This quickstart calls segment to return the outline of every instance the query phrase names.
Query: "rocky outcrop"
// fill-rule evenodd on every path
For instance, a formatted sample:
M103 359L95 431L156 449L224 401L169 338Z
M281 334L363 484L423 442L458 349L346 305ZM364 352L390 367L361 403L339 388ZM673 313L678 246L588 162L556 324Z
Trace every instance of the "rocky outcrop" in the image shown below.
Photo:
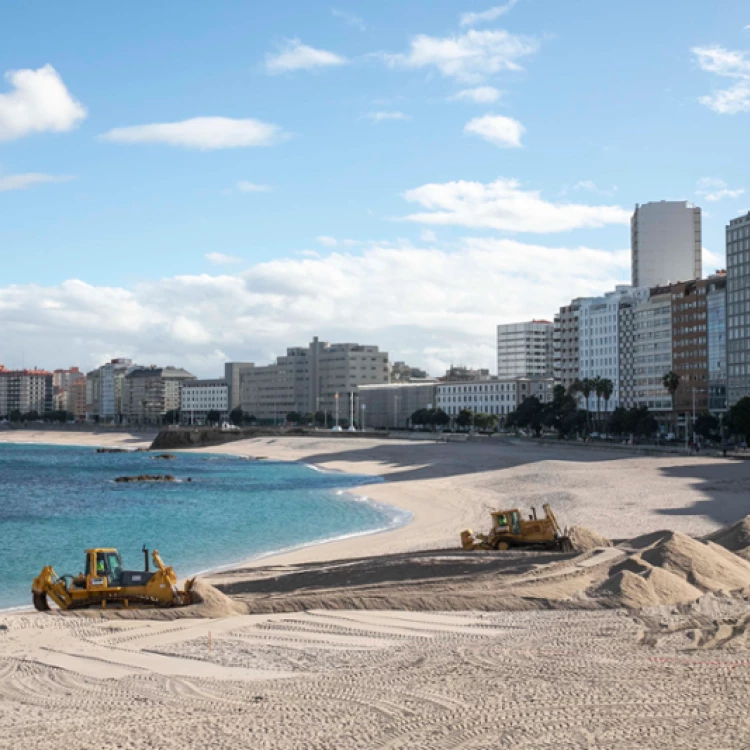
M177 481L175 477L171 475L147 475L132 476L123 476L115 478L114 482L121 483L144 482L173 482Z
M166 454L160 454L152 456L153 459L169 460L173 460L177 457L176 456L172 454L168 454L164 453Z
M127 449L121 448L97 448L95 452L100 454L111 453L129 453L133 451Z

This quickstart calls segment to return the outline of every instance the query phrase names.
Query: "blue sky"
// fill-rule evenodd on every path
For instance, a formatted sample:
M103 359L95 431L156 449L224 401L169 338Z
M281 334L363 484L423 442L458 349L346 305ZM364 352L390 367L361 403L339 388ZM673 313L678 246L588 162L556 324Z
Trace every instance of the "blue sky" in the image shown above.
M637 201L689 199L704 208L705 272L722 263L724 224L750 207L747 165L750 103L750 9L744 0L605 3L595 0L308 2L21 3L5 5L0 32L0 245L4 272L0 285L0 320L6 319L0 362L53 367L119 356L185 364L200 374L214 374L223 358L265 361L312 336L379 343L396 357L437 369L447 363L492 364L492 326L518 318L548 316L567 300L627 280L628 215Z

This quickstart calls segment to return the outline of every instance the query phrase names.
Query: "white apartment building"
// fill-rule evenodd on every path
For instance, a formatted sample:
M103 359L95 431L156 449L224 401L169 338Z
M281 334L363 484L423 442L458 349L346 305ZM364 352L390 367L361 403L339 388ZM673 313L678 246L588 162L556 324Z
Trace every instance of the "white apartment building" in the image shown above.
M579 376L581 380L599 378L611 380L613 387L612 395L606 405L603 399L598 402L595 393L590 394L588 404L583 404L589 411L604 410L613 411L620 403L620 327L621 319L620 310L623 305L631 305L634 300L648 299L648 289L635 289L626 285L619 285L614 290L601 297L580 299L579 312Z
M260 421L282 423L289 412L295 411L303 414L324 411L334 414L337 408L341 419L349 419L350 401L360 385L387 383L391 380L388 353L379 351L378 347L349 343L332 344L319 341L316 336L308 347L291 348L273 364L259 367L247 366L239 374L241 408ZM354 403L355 414L358 407Z
M702 278L702 246L701 209L685 201L659 201L636 206L631 222L631 259L633 287L651 287Z
M220 420L227 419L229 411L229 388L227 382L222 379L210 379L208 380L199 380L185 381L182 385L180 397L181 422L188 424L196 424L201 425L205 424L207 416L210 412L218 412Z
M553 340L554 326L552 322L541 320L535 320L527 322L497 325L497 377L502 378L525 377L553 377Z
M120 421L123 413L122 404L122 394L124 378L131 370L135 369L131 359L123 358L116 358L87 374L87 387L86 391L87 411L87 418L103 421Z
M30 412L36 412L41 415L53 410L53 373L41 370L9 370L0 365L0 417L8 417L15 412L26 414Z
M669 287L652 289L650 298L639 303L633 311L633 375L635 383L635 406L645 406L654 411L670 411L672 407L672 399L663 385L663 376L672 369L672 350L673 346L672 323L672 293Z
M514 411L521 402L530 396L535 396L543 403L552 402L554 382L553 378L522 378L494 378L484 381L473 381L442 383L437 383L437 406L452 417L456 417L463 410L470 410L476 413L483 413L504 417Z

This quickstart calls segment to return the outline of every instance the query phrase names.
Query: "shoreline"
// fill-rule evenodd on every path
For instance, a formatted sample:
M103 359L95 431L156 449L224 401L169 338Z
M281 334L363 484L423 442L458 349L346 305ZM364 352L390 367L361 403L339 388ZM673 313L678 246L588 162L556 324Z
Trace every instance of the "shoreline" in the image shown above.
M271 564L283 566L458 546L462 529L484 530L489 524L489 512L500 507L538 507L550 501L562 525L586 525L611 538L631 537L669 527L693 535L706 534L747 514L737 489L750 489L750 467L744 468L745 462L727 462L708 456L641 456L592 448L575 452L552 445L440 442L366 438L348 441L323 434L305 437L258 437L217 446L173 451L249 458L261 456L273 461L302 462L317 471L367 475L384 481L347 488L347 492L366 496L372 501L411 514L410 523L345 539L336 538L276 551L206 571L206 579L213 583L242 570ZM149 446L155 432L86 432L0 431L0 442L132 449Z

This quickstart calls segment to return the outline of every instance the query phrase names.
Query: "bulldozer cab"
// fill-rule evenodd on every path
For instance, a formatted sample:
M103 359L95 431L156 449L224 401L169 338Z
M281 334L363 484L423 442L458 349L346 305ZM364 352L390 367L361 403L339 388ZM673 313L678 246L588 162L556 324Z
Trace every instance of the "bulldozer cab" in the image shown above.
M122 575L122 566L120 554L116 549L91 549L86 551L86 574L93 585L103 585L99 581L106 578L107 586L117 586Z
M511 510L494 512L491 514L493 519L493 532L504 534L519 535L522 533L521 526L521 519L520 510L515 509Z

